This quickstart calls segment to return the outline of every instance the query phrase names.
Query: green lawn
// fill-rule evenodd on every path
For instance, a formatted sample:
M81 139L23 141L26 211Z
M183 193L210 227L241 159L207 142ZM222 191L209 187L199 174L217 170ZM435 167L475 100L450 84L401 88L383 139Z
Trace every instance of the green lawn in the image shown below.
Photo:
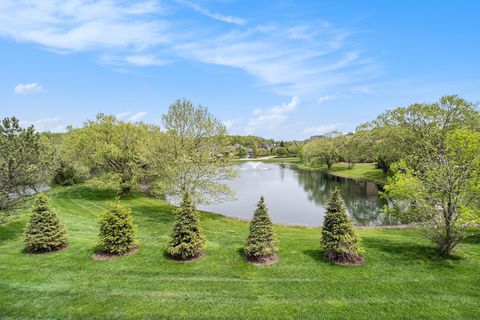
M383 184L387 181L381 169L377 169L375 163L361 163L355 164L353 168L349 169L347 163L336 163L328 170L326 166L317 164L306 164L302 162L301 158L297 157L292 157L290 158L276 158L265 160L262 162L279 163L288 163L297 165L300 169L313 170L319 170L327 172L333 175L357 179L372 181Z
M139 226L138 237L140 249L136 254L107 261L93 261L91 256L97 241L97 218L113 195L92 190L82 186L55 189L50 192L55 207L70 233L70 246L61 252L39 255L23 254L22 233L28 216L0 226L0 319L91 319L120 318L223 319L227 318L248 319L286 318L291 319L451 319L480 318L480 241L473 239L460 246L456 258L446 259L440 257L418 231L413 229L362 229L360 233L364 242L366 264L358 267L335 266L325 261L319 248L319 228L275 227L280 241L280 261L275 265L260 267L249 265L242 260L241 249L247 234L247 223L208 213L202 213L201 217L208 240L206 255L202 260L189 263L179 263L165 258L164 251L173 220L172 208L164 202L138 195L122 200L132 206L135 220Z

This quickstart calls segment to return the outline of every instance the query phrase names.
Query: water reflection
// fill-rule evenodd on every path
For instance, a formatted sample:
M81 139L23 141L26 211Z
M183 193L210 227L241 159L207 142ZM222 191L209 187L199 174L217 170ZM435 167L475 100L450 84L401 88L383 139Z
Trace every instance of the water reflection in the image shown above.
M378 196L379 187L374 183L354 180L333 176L317 171L300 170L293 166L277 164L258 163L246 162L238 167L240 175L237 179L227 182L236 193L236 200L214 205L200 206L200 209L250 219L258 199L261 195L265 196L268 207L273 220L278 223L298 225L311 225L316 226L322 224L326 205L334 189L339 187L344 198L347 209L355 224L360 225L383 224L390 224L381 216L381 209L386 202Z

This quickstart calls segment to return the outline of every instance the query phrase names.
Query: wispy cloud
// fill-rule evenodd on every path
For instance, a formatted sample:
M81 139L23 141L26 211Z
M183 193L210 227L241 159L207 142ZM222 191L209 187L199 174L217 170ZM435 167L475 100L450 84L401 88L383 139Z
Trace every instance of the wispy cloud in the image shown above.
M129 66L157 66L183 59L241 69L255 78L258 84L267 86L277 93L289 96L317 96L342 85L361 85L364 81L375 77L380 71L378 65L351 43L356 31L337 27L333 23L323 21L305 22L294 24L286 22L280 26L273 23L255 25L237 17L217 13L186 0L179 0L168 5L186 5L201 14L226 23L221 29L202 21L188 21L178 19L172 11L159 5L157 1L141 0L137 2L108 0L103 1L78 0L65 2L58 0L41 1L27 0L2 0L0 4L0 36L37 44L58 53L85 51L97 51L101 62L115 65L122 64Z
M239 118L230 119L230 120L223 121L223 123L228 131L229 130L230 130L243 121L243 118L239 117Z
M336 93L331 95L327 95L321 96L318 98L317 99L317 103L320 104L324 103L328 101L337 99L340 95L338 92Z
M43 91L44 89L40 84L36 83L32 83L24 84L20 83L14 87L14 92L18 94L24 94L39 93Z
M126 117L132 112L128 111L125 111L127 112L122 112L117 114L115 117L120 120L124 119Z
M332 131L337 130L341 127L341 124L337 123L333 123L335 124L328 124L305 128L303 131L304 134L311 135L320 135L325 134Z
M300 103L300 98L297 96L293 96L289 102L267 109L258 109L254 110L253 115L248 121L248 125L246 129L246 134L252 134L259 128L271 130L277 128L283 124L288 120L288 113L295 111L298 107Z
M67 124L65 120L63 118L57 117L49 117L51 118L47 118L30 121L20 121L21 125L27 127L25 126L29 126L33 125L35 129L36 130L42 132L46 131L53 132L62 132L66 131Z
M130 117L127 121L131 122L135 122L139 121L148 114L146 113L148 112L139 112Z
M227 23L238 25L243 25L247 23L247 20L232 16L224 15L219 13L211 12L210 10L203 8L198 5L194 3L189 1L177 0L177 2L188 6L195 10L197 12L201 14L216 20Z

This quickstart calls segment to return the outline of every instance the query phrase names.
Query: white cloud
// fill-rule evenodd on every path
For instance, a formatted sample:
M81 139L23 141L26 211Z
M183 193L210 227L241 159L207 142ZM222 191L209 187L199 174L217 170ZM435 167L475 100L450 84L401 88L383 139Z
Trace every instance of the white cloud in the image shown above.
M129 111L125 112L122 112L117 114L115 117L120 120L128 116L131 112Z
M195 10L197 12L201 14L209 17L216 20L227 23L238 25L243 25L247 23L248 22L244 19L238 18L233 16L229 16L217 13L212 12L193 3L189 1L177 0L177 2L188 6Z
M39 93L43 91L44 90L42 86L40 84L36 83L31 83L27 84L19 84L14 87L14 92L18 94L22 94Z
M320 104L321 104L328 101L337 99L339 97L339 93L338 92L332 95L327 95L321 96L318 98L317 99L317 103Z
M223 122L227 130L230 130L237 125L243 121L243 118L234 118L236 119L232 119L224 121Z
M141 121L139 120L147 115L147 112L139 112L135 114L126 121L133 122Z
M28 0L2 0L0 4L0 36L37 44L58 53L82 51L95 51L101 57L110 57L99 60L103 63L140 66L164 65L179 58L240 69L254 77L259 84L268 86L276 93L291 96L312 96L345 85L360 85L379 74L379 69L373 60L365 58L361 50L351 45L349 41L355 32L320 20L310 23L293 24L286 22L281 26L273 24L256 26L248 24L244 19L212 12L186 0L175 1L214 19L228 23L224 28L217 28L200 21L186 21L174 16L175 10L163 8L154 0L141 0L137 2L108 0L102 1L80 0L71 1L51 0L40 1Z
M337 130L341 127L341 124L337 123L333 123L335 124L329 124L312 127L305 128L302 132L308 135L320 135L328 133L332 131Z
M152 55L135 55L131 56L127 56L125 59L127 62L136 66L159 66L164 65L169 63L169 61L159 59L156 57Z
M52 118L47 118L31 121L20 121L21 125L26 127L29 126L33 125L36 131L41 131L41 132L45 131L56 132L62 132L66 131L67 124L65 120L59 117L50 117Z
M300 98L297 96L293 96L289 102L267 109L258 109L254 110L253 115L248 121L248 125L246 129L246 134L252 134L259 128L267 129L271 130L276 128L285 123L288 119L287 114L292 112L296 110L300 103Z
M143 1L132 4L118 1L98 1L80 0L67 2L58 0L42 1L27 0L23 1L11 0L0 1L0 35L13 38L20 41L32 42L59 51L76 51L93 50L101 48L118 48L140 50L165 42L167 38L165 32L167 26L162 20L146 19L144 17L153 13L161 12L162 10L155 1Z

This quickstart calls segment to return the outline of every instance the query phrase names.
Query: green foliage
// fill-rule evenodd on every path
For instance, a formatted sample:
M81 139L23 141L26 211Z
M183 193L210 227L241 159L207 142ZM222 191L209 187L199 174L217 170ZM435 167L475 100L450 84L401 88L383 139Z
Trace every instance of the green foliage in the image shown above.
M154 147L154 153L150 170L154 184L154 191L159 194L166 194L178 200L187 190L196 203L209 203L233 198L233 194L228 185L222 181L236 176L236 170L231 166L233 159L233 154L229 151L231 147L227 142L225 134L226 130L223 124L209 113L207 109L200 106L196 107L188 100L184 99L175 101L169 108L169 112L161 118L166 132L159 137Z
M325 255L332 260L341 259L347 255L352 254L359 254L360 250L359 248L360 240L346 212L344 201L338 188L333 193L331 198L327 206L327 211L324 219L321 242L325 250Z
M35 132L33 126L26 128L20 127L19 120L13 117L3 119L0 124L0 211L10 212L17 207L31 190L37 190L37 188L49 180L50 168L47 155L41 143L39 134Z
M284 147L280 147L279 149L278 147L277 154L280 156L286 156L288 154L288 150Z
M72 165L64 160L60 160L55 168L53 173L52 184L60 186L68 186L76 184L82 182L84 179L84 177L80 171Z
M278 251L278 241L276 236L273 231L272 222L268 213L268 210L265 204L263 196L261 197L258 203L249 227L249 234L244 249L245 257L253 259L257 259L270 256L274 254Z
M67 245L67 232L64 226L60 222L58 216L52 208L47 196L42 193L38 193L33 202L32 209L32 213L24 235L24 240L26 248L29 252L47 252L57 250Z
M171 238L167 248L167 253L173 258L179 260L187 260L197 258L203 254L206 241L201 226L197 210L196 209L188 192L185 192L180 208L176 210L176 220L171 234Z
M152 158L150 152L150 143L156 141L154 137L159 131L158 127L137 123L123 122L118 120L113 116L98 114L95 121L89 121L81 128L70 131L67 136L65 143L65 149L70 163L79 163L87 168L97 176L95 186L102 187L102 182L106 185L102 188L112 187L111 175L118 177L115 181L114 189L123 194L129 194L148 174L147 170Z
M133 221L131 210L128 206L116 202L109 205L108 211L104 213L100 221L100 229L99 238L100 242L99 246L101 251L110 254L121 255L127 253L135 247L135 241L134 239L136 231L136 226Z
M429 150L423 153L419 153L414 162L401 161L394 166L395 174L392 178L388 179L388 183L385 187L385 193L393 202L399 215L411 221L418 222L424 229L428 238L436 244L442 254L450 255L456 246L471 233L470 227L479 223L480 219L480 156L480 133L463 129L449 133L445 139L444 148L439 148L436 153Z
M338 161L339 157L339 152L340 148L335 138L331 137L324 137L322 138L315 139L309 142L303 147L302 152L302 156L304 160L308 163L318 163L326 165L329 170L334 163Z

